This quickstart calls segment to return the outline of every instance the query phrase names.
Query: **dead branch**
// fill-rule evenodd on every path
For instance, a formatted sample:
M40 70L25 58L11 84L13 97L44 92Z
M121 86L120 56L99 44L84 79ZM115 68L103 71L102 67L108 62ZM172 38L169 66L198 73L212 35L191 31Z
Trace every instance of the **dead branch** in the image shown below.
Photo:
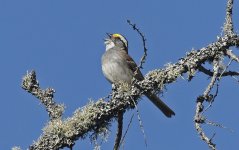
M38 150L42 150L51 148L54 149L58 149L64 147L70 147L77 139L85 137L88 133L94 131L94 132L105 131L112 120L116 117L119 110L124 110L133 109L135 106L132 101L132 97L136 103L139 101L139 97L146 91L159 91L166 85L171 83L175 81L185 73L191 74L193 70L197 70L199 66L207 61L215 58L218 54L222 54L223 50L224 51L235 44L234 43L239 41L238 35L229 36L225 35L224 37L219 38L219 40L204 47L196 51L192 51L185 56L184 58L180 59L177 63L169 65L165 68L160 70L155 70L150 72L146 75L144 80L139 82L136 81L137 86L133 86L131 90L127 92L123 92L118 90L113 91L111 100L107 102L101 99L95 102L91 102L83 108L76 110L73 116L61 121L62 120L57 120L49 123L45 128L43 133L37 141L33 143L30 149ZM26 88L28 92L32 93L34 95L41 95L41 90L35 90L35 88ZM32 78L28 73L23 79L23 84L31 80L37 80Z
M60 105L55 103L53 98L54 96L55 90L51 88L47 88L46 90L42 90L40 87L38 82L36 78L36 75L35 71L31 71L29 74L28 72L26 76L24 76L22 84L22 88L27 91L33 95L38 99L41 101L41 102L45 107L48 113L51 120L56 119L58 119L62 117L62 114L64 110L64 105Z
M63 120L61 117L63 112L63 106L56 103L53 98L54 89L49 88L43 91L40 87L34 71L29 73L23 78L22 87L41 101L41 102L46 108L51 120L43 130L43 132L39 139L30 146L29 150L46 150L50 149L55 150L65 147L71 148L77 139L86 137L89 133L102 134L106 134L108 130L110 123L115 120L119 111L126 111L135 108L135 104L139 101L139 97L146 91L151 91L160 92L166 86L176 81L180 77L187 73L190 81L197 71L202 71L201 66L207 62L214 62L214 68L212 72L212 79L203 95L197 98L197 102L195 120L195 125L198 132L201 137L208 144L211 149L215 149L215 146L202 130L201 125L206 119L201 114L203 110L203 102L206 100L211 101L210 93L218 77L218 64L220 60L227 56L231 57L234 61L238 62L238 57L228 50L231 47L239 47L239 35L233 32L232 11L233 0L228 0L226 19L224 26L224 36L217 38L217 40L207 46L197 50L193 50L188 53L175 64L170 64L166 67L162 69L157 69L148 73L143 81L135 81L135 85L127 92L123 91L118 88L112 91L112 96L110 100L106 102L102 98L94 102L90 102L82 108L77 109L72 116ZM230 73L230 74L238 75L235 70ZM228 74L230 72L224 72L223 74ZM209 72L204 70L203 72Z

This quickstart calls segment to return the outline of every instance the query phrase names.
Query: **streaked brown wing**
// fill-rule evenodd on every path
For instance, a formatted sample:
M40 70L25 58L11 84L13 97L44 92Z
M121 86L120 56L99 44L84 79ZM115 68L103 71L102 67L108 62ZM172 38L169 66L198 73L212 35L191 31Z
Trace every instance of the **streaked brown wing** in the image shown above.
M129 68L132 70L135 75L135 77L136 79L141 81L142 79L143 81L144 77L141 72L140 69L137 69L137 65L133 59L124 51L125 52L121 53L122 57L126 60L127 63Z

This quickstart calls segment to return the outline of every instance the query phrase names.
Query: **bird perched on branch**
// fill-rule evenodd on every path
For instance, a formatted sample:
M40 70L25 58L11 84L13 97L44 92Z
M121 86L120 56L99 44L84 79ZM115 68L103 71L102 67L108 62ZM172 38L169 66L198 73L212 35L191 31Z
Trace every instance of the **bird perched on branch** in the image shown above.
M108 34L107 32L108 37L105 41L106 50L102 57L102 69L103 73L107 80L111 83L124 82L130 85L132 81L133 78L135 78L140 81L141 81L145 78L144 77L139 69L137 69L137 65L134 61L128 54L128 42L125 37L119 34ZM153 104L163 112L165 116L170 117L175 114L156 94L149 92L145 92L147 93L144 93Z

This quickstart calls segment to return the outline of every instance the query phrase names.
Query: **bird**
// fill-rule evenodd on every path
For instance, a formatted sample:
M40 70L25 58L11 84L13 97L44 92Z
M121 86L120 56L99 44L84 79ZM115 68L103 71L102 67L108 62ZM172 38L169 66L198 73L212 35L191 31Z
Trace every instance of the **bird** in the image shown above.
M130 55L128 53L128 42L126 38L122 35L118 33L110 34L112 33L107 33L107 37L104 42L106 48L104 54L103 54L101 59L102 69L103 74L108 81L112 84L119 82L124 82L130 85L132 84L132 79L134 78L140 81L144 80L144 76L143 75L139 69L137 69L137 65ZM151 92L145 92L144 94L157 108L161 110L164 115L169 118L175 115L174 111L170 108L155 94Z

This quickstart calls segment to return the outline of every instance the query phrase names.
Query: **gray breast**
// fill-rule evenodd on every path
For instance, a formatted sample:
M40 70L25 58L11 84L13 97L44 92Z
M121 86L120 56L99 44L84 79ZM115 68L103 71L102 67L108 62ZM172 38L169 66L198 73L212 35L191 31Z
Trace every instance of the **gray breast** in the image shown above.
M104 55L102 57L102 70L104 75L107 79L108 80L112 83L118 82L121 81L129 83L131 83L132 77L133 79L133 74L132 72L128 67L127 61L123 58L122 59L122 55L118 54L121 52L118 50L111 49L107 51L106 51Z

